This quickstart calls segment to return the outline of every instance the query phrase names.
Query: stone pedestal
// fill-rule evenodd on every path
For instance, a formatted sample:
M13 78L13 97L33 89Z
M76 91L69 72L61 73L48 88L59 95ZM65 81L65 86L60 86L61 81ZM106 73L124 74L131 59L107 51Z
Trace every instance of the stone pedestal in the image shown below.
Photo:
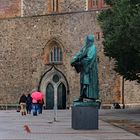
M91 130L98 129L98 106L73 106L72 109L72 128L78 130Z

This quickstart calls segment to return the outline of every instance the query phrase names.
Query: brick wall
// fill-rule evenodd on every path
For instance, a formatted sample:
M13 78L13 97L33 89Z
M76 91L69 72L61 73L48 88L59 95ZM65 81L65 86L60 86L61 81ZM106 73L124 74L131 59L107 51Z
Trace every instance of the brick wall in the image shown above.
M43 15L47 13L47 0L23 0L23 16L32 16L39 15Z
M124 100L125 104L139 104L140 106L140 84L134 81L129 82L131 81L125 81L124 88Z
M71 12L80 11L84 11L86 8L86 0L60 0L60 4L59 9L60 7L60 12Z
M0 0L0 18L4 18L15 17L20 16L21 9L20 6L20 0Z

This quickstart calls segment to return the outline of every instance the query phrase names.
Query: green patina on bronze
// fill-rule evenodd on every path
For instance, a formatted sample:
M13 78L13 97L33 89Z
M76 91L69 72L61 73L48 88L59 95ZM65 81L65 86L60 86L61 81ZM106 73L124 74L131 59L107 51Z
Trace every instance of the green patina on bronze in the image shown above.
M94 103L98 98L99 100L99 94L98 77L97 61L96 56L96 48L94 44L94 36L91 34L87 36L85 40L85 44L83 48L81 48L81 50L75 54L71 61L71 65L74 66L77 72L80 73L80 82L81 86L80 95L81 98L86 98L93 99ZM84 103L87 104L92 104L90 103Z
M97 108L95 107L99 108L100 106L100 102L96 102L90 101L88 102L73 102L73 106L80 107L94 107Z

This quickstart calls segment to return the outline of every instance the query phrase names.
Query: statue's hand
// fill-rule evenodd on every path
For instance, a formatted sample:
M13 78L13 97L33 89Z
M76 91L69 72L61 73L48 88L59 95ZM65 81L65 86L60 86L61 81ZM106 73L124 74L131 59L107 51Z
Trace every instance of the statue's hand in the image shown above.
M71 66L75 66L75 65L77 61L78 60L74 60L74 59L70 62Z
M74 62L72 62L71 64L72 68L74 66Z

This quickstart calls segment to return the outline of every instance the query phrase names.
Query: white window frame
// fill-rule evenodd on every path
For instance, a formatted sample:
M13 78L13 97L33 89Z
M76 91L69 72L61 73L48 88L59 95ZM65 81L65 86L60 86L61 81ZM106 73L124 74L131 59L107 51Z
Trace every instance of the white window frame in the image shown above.
M63 56L62 55L62 51L61 47L57 46L57 44L54 44L51 50L50 49L49 58L49 63L62 63Z

